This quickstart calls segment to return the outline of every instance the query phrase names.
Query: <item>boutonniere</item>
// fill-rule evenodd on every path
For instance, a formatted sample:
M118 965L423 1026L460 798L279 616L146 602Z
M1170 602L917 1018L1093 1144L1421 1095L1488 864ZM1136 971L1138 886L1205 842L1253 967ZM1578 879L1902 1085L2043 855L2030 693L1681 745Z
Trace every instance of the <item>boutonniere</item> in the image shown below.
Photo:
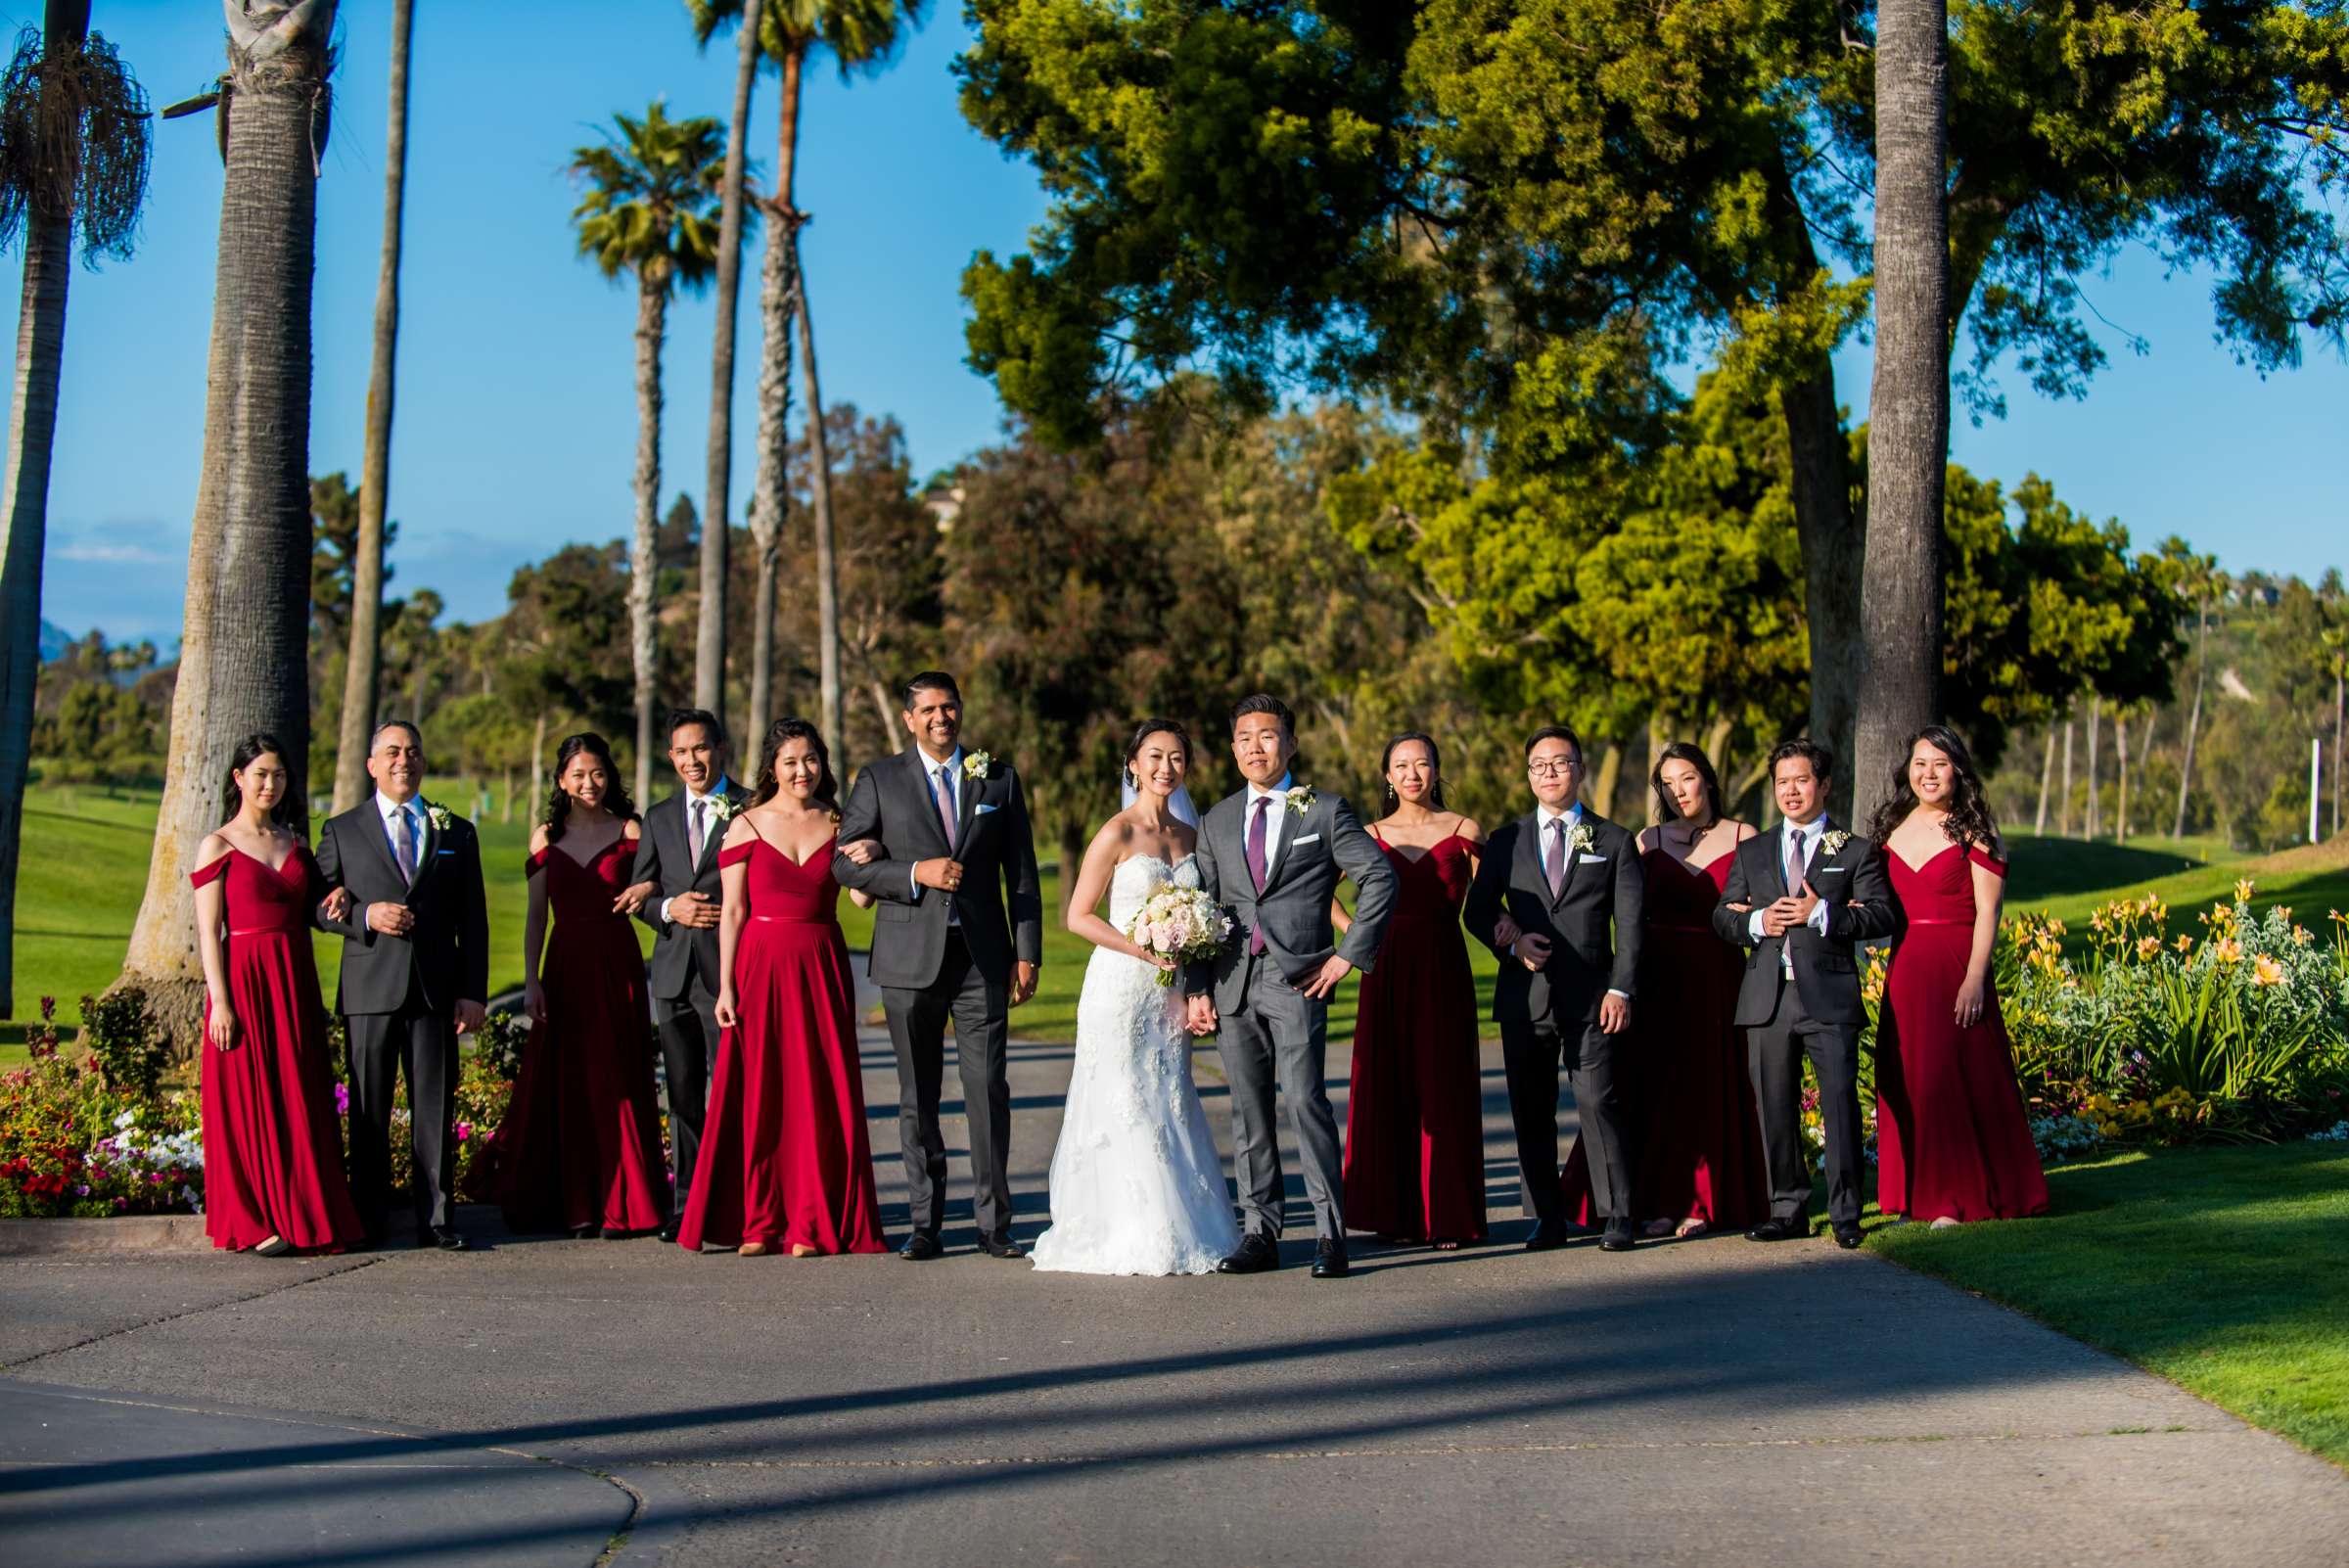
M989 777L993 761L991 756L983 750L966 754L963 765L964 776L969 779L983 781Z
M449 830L454 820L453 814L444 807L438 805L427 805L427 817L434 829L439 832L445 832Z
M1568 834L1568 850L1579 853L1592 852L1595 847L1595 837L1588 824L1578 821L1570 827Z
M1286 792L1285 807L1291 814L1301 817L1310 810L1317 799L1312 786L1296 785Z
M714 820L721 823L729 820L738 811L739 807L735 801L729 797L721 794L710 797L707 804L710 814Z
M1831 855L1839 852L1850 840L1852 835L1847 831L1840 829L1830 829L1821 837L1821 849L1824 853Z

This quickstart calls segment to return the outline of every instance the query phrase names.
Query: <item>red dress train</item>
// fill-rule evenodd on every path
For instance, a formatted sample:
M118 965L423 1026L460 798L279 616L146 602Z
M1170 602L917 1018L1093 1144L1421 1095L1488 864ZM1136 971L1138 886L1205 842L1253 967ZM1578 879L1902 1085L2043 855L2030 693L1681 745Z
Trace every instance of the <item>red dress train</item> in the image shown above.
M648 994L643 960L630 920L612 906L629 879L636 843L623 836L583 866L557 843L530 857L528 875L543 875L553 922L539 975L547 1017L532 1027L505 1120L496 1133L498 1197L510 1228L518 1232L595 1228L636 1233L661 1227L670 1215L669 1185L661 1138Z
M831 872L831 840L803 865L762 839L721 852L720 866L747 863L747 912L735 952L734 983L739 1022L721 1034L699 1158L678 1240L688 1250L759 1241L780 1250L803 1245L824 1254L885 1252L863 1098L853 1013L853 981L836 911L840 889Z
M1912 871L1896 853L1886 852L1892 880L1909 921L1890 963L1876 1044L1879 1203L1883 1212L1927 1221L1947 1217L1962 1222L2035 1215L2048 1207L2048 1190L2018 1085L1995 988L1988 988L1980 1020L1966 1028L1955 1023L1955 1003L1971 958L1976 906L1970 866L1980 865L2004 878L2005 862L1955 843Z
M339 1251L365 1234L345 1180L324 1007L310 939L310 912L328 890L308 850L300 847L279 870L237 849L190 874L195 888L224 878L224 974L239 1032L230 1049L202 1044L201 1103L207 1232L216 1248L243 1250L276 1235L295 1248Z
M1482 1241L1488 1234L1484 1184L1483 1107L1476 992L1458 917L1473 872L1473 845L1455 833L1414 857L1379 840L1399 882L1394 908L1374 966L1360 981L1353 1050L1343 1177L1347 1227L1410 1240Z

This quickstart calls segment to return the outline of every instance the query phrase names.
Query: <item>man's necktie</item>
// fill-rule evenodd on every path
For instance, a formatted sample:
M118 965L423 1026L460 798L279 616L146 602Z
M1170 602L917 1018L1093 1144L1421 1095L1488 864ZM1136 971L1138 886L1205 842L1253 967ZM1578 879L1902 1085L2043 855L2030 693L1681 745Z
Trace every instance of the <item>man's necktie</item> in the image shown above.
M1804 880L1805 862L1803 852L1804 837L1800 830L1789 831L1787 839L1785 874L1787 891L1790 896L1799 894Z
M704 820L707 801L697 799L692 804L689 830L689 859L697 866L703 854L705 840Z
M1546 878L1553 902L1560 897L1564 883L1567 825L1565 818L1552 818L1548 824L1551 831L1544 861Z
M412 814L407 807L403 806L395 810L396 822L395 844L398 866L405 882L412 886L416 876L416 852Z
M1267 812L1273 797L1263 795L1256 798L1245 846L1245 859L1254 889L1261 897L1267 878ZM1260 907L1258 922L1251 939L1250 950L1253 955L1262 955L1266 950L1266 943L1262 930L1262 915Z
M935 770L934 776L936 785L935 794L949 853L955 850L958 833L957 813L949 765L941 763Z

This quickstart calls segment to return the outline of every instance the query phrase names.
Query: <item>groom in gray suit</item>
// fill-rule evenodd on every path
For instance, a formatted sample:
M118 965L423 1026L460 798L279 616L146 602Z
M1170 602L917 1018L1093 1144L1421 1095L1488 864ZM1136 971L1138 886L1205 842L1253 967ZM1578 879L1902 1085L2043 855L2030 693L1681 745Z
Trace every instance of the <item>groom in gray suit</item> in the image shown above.
M1225 1273L1253 1273L1277 1268L1284 1188L1273 1119L1275 1078L1296 1130L1317 1235L1313 1278L1343 1277L1349 1269L1343 1220L1339 1132L1323 1084L1327 999L1348 973L1371 969L1397 891L1394 871L1346 802L1294 781L1289 767L1297 750L1291 711L1275 697L1257 693L1233 710L1233 753L1246 786L1209 810L1200 831L1196 857L1204 889L1234 915L1235 938L1216 958L1185 972L1189 1026L1195 1035L1217 1034L1232 1100L1236 1169L1245 1226L1240 1247L1218 1267ZM1335 943L1328 909L1340 875L1352 876L1359 893L1355 917L1342 945Z

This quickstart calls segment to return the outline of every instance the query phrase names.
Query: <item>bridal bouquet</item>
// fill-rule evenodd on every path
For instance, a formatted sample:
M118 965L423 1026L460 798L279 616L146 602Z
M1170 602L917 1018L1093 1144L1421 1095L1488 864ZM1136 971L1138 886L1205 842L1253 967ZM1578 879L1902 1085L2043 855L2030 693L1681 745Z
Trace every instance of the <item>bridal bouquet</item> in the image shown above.
M1126 930L1128 937L1149 953L1174 961L1177 966L1211 958L1220 951L1234 928L1230 916L1202 889L1168 886L1147 898ZM1161 987L1172 986L1174 972L1163 969L1155 975Z

